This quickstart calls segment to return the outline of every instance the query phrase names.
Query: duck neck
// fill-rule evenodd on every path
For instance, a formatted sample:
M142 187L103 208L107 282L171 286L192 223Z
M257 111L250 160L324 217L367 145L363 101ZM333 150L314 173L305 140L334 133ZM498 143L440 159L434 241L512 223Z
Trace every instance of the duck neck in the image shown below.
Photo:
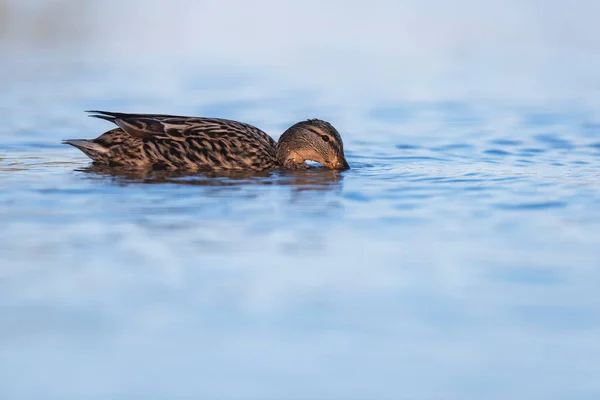
M304 152L301 150L302 146L294 146L294 141L286 140L288 138L282 138L285 140L280 139L277 144L276 149L276 155L277 163L281 166L288 169L301 169L305 167L305 162L306 158Z

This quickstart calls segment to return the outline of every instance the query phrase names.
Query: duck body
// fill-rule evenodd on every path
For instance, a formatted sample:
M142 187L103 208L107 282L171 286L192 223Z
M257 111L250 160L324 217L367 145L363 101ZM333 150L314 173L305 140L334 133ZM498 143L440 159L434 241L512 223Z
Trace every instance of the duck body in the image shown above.
M62 141L79 149L96 163L137 168L202 170L251 170L260 171L282 168L300 169L306 167L305 160L312 160L334 169L349 169L343 153L343 146L339 133L327 122L315 119L297 123L281 135L279 143L258 128L249 124L221 118L191 117L160 114L131 114L101 111L91 111L93 117L107 120L119 126L93 139L73 139Z

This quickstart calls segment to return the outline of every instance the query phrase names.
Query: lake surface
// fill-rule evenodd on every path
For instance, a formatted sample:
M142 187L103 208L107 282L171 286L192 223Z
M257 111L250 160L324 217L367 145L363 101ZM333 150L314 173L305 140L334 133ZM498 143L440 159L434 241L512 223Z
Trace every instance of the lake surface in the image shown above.
M527 69L518 77L485 69L489 58L463 60L452 75L417 68L431 59L414 55L401 79L386 84L387 69L380 76L356 59L334 79L342 61L323 60L324 74L312 63L264 67L195 58L162 52L166 59L145 65L128 52L136 41L96 43L92 49L120 48L119 54L85 51L76 43L29 43L16 34L0 39L10 55L0 69L0 399L548 399L596 399L600 394L600 157L600 103L594 87L582 89L598 62L586 49L555 48L551 59L571 58L576 75L549 61L543 70ZM341 132L351 169L341 173L318 169L300 173L277 171L260 175L210 176L134 176L90 168L90 160L74 148L59 144L63 138L93 138L111 127L107 122L85 117L85 109L212 116L236 119L255 124L275 137L298 120L317 117L330 121Z

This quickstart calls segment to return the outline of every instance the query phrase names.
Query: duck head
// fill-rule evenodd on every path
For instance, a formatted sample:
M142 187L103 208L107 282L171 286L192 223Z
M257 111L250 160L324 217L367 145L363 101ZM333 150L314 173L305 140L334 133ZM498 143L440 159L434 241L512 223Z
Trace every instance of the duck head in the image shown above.
M337 130L329 123L325 121L317 119L310 119L295 124L286 130L279 139L277 147L277 160L284 168L293 169L301 169L306 168L305 161L314 161L319 163L328 168L338 170L346 170L350 168L345 158L342 139Z

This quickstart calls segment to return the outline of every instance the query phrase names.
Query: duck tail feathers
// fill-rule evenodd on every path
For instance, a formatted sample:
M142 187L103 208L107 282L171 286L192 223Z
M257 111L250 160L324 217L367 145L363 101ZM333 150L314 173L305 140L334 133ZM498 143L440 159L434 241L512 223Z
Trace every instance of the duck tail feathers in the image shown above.
M105 159L109 152L109 149L104 146L100 144L90 140L80 139L71 139L67 140L63 140L62 143L70 145L76 147L84 153L89 157L94 160L100 160Z

